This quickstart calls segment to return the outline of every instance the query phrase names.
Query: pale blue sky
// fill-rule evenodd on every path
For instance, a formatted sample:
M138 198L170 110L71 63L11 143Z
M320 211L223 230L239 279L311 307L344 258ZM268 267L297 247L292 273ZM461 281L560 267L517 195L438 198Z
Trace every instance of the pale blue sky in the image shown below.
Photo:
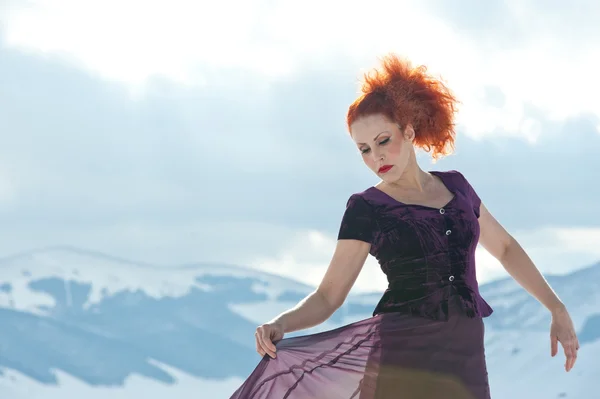
M348 6L349 17L343 19L340 8L325 9L311 26L310 12L282 2L248 2L255 19L242 25L226 9L214 10L187 2L174 2L165 16L165 10L136 8L135 2L124 2L118 16L110 1L98 10L79 9L69 0L50 2L5 2L0 14L0 255L47 245L73 245L145 261L170 264L197 261L222 261L261 267L315 283L326 268L347 196L377 182L363 165L344 128L345 111L355 94L360 70L375 65L376 57L391 49L430 63L433 70L442 72L463 101L456 154L433 166L422 156L424 169L460 169L470 180L488 207L520 240L543 271L564 272L600 259L599 171L600 104L591 88L600 85L598 75L589 73L600 65L590 54L599 54L599 28L590 26L589 14L600 6L584 1L579 6L542 2L490 2L491 11L470 0L457 9L432 0L395 5L399 18L379 14L361 24L359 7ZM358 284L359 289L381 288L382 278L371 261ZM480 251L480 277L485 281L503 274L484 252ZM205 21L213 20L214 32L198 30L190 13Z

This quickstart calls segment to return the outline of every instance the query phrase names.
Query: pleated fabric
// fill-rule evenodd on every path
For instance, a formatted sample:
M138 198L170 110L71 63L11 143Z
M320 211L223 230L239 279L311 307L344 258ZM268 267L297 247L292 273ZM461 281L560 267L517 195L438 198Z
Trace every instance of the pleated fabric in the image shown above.
M481 317L468 317L458 295L449 300L449 317L447 322L399 313L385 313L326 332L284 339L277 343L277 355L275 359L265 356L248 378L233 395L231 399L450 399L490 399L490 393L484 346L484 325Z

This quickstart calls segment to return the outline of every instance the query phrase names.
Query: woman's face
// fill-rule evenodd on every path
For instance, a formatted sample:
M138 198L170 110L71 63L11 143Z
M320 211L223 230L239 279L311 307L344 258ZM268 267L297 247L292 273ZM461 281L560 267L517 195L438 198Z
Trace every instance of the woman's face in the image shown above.
M402 175L409 161L411 152L413 151L412 140L414 137L414 131L410 125L402 132L397 124L392 122L382 114L377 114L358 118L350 127L350 134L362 155L364 163L385 182L392 182L398 180Z

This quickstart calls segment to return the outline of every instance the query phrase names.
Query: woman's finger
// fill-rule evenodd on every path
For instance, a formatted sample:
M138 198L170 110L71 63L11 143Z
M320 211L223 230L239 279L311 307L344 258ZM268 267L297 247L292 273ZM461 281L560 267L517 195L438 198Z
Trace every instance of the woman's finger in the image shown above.
M556 335L552 335L551 338L551 356L554 357L558 352L558 340Z
M262 357L266 356L265 355L265 353L260 344L258 336L258 333L255 333L256 350L258 354Z
M275 358L276 357L275 348L270 338L270 330L268 333L266 329L265 328L262 332L262 337L263 347L267 353L268 354L273 358Z
M264 340L265 344L268 346L269 350L273 353L275 353L277 349L271 338L271 333L267 334Z
M565 367L566 371L570 371L574 365L575 362L577 357L576 344L574 340L570 339L563 343L564 352L566 357Z
M575 340L574 339L572 343L571 350L572 354L571 361L569 369L570 370L573 368L578 357L577 346L577 344Z
M268 343L266 342L270 341L268 337L268 335L266 329L261 327L257 331L257 337L259 341L261 347L267 354L273 358L275 357L275 353L270 349Z
M264 355L266 353L263 342L262 341L262 333L260 329L258 329L255 335L256 337L257 342L259 350L259 354L260 353Z

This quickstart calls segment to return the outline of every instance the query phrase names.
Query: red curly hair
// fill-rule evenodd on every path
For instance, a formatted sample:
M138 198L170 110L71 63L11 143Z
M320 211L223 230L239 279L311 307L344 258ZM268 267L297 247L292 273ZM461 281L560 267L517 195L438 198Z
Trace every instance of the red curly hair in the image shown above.
M426 67L422 66L413 68L410 62L392 53L381 58L381 69L375 69L365 74L361 89L362 94L350 105L347 115L347 126L349 131L353 122L362 117L381 113L403 129L410 123L415 131L414 145L430 153L434 160L449 154L454 150L455 130L454 115L456 111L457 100L443 82L428 75Z

